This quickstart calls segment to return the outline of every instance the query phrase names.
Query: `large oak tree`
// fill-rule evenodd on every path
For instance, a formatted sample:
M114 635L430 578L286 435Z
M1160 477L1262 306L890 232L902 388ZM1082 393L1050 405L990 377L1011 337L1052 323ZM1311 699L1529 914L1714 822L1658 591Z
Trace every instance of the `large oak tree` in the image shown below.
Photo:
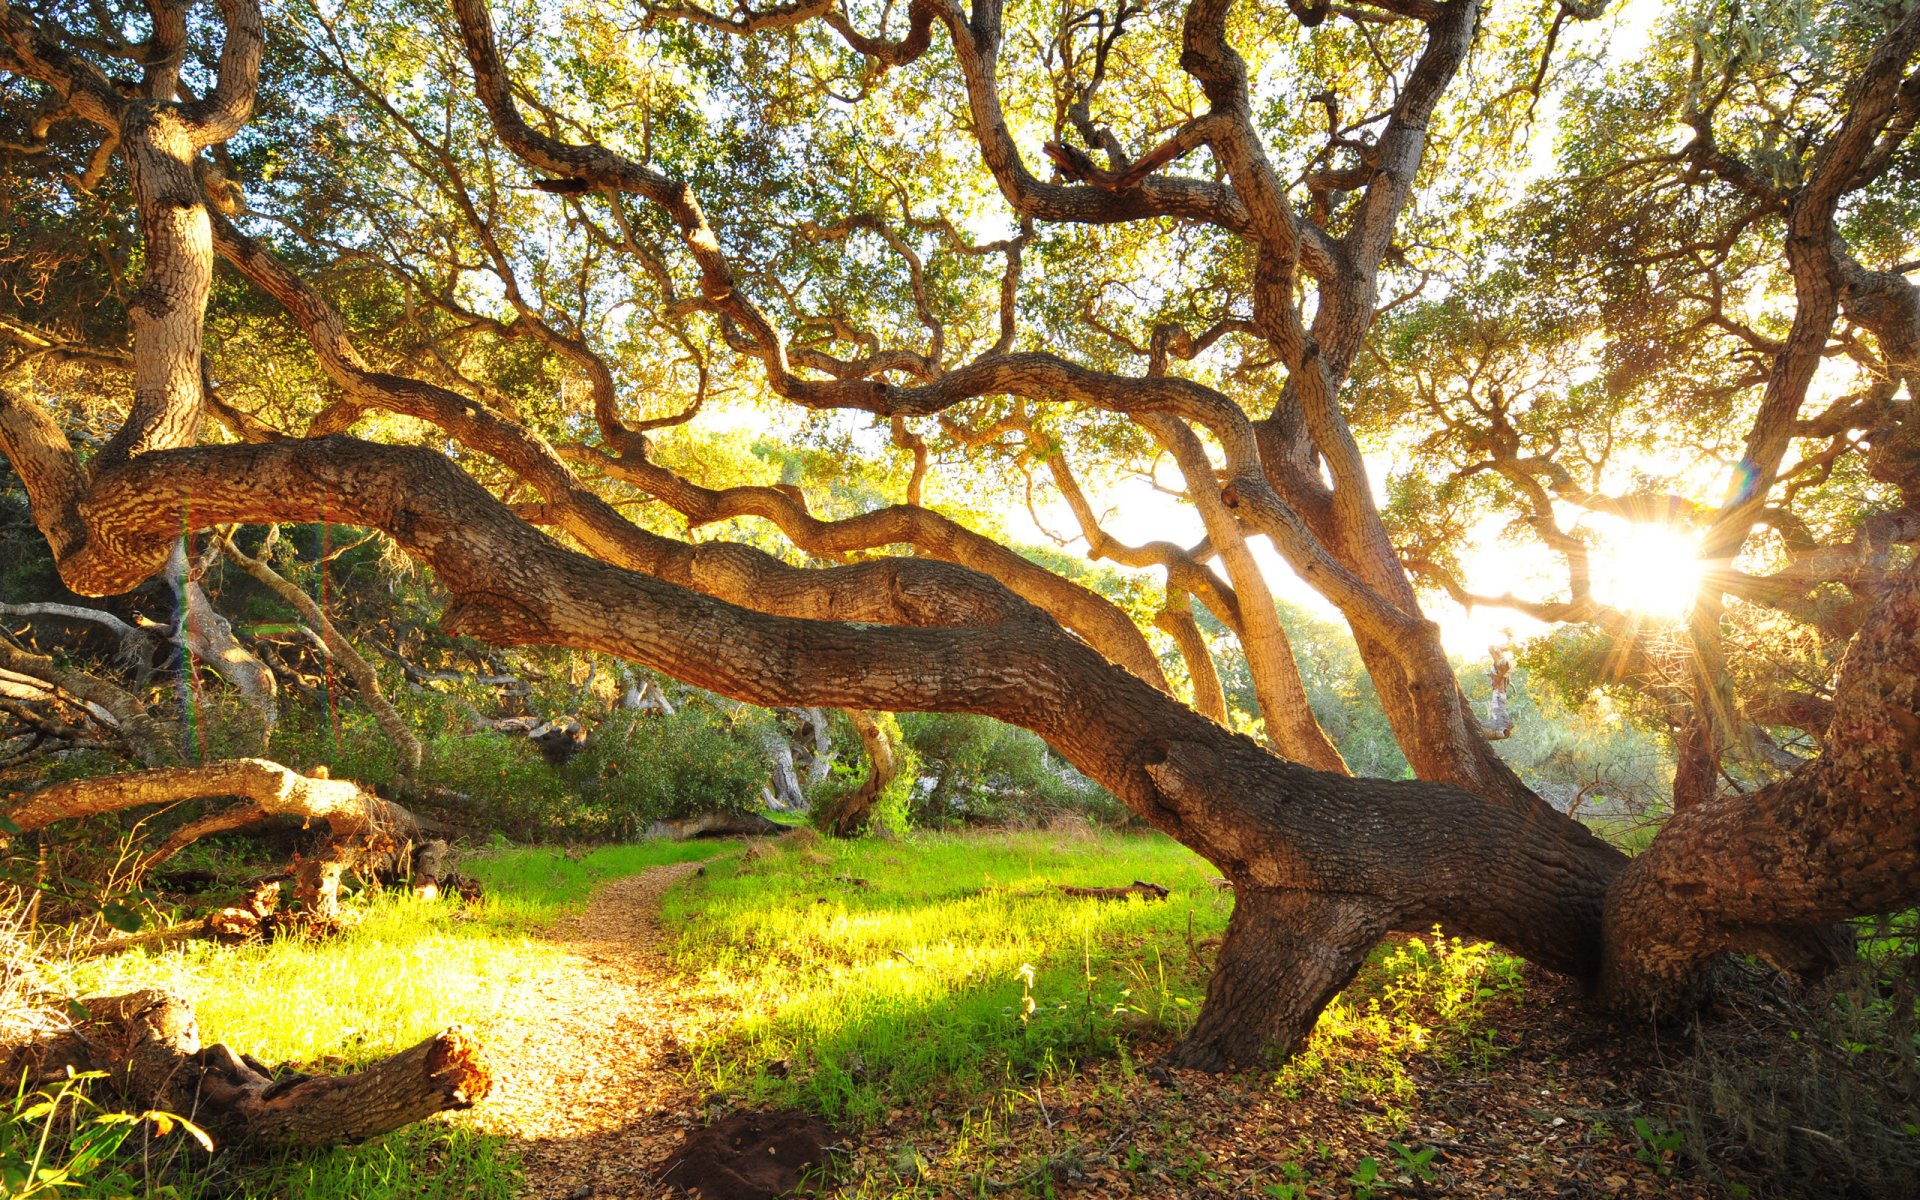
M1202 1015L1176 1057L1215 1069L1296 1044L1384 932L1445 923L1587 982L1622 1009L1673 1011L1729 948L1811 972L1831 963L1833 920L1910 905L1920 893L1920 578L1912 563L1917 293L1893 267L1920 103L1920 6L1815 6L1771 48L1766 23L1702 2L1656 36L1648 79L1562 79L1572 28L1602 6L1382 0L1334 4L878 5L821 0L720 12L683 5L489 12L482 0L262 12L255 0L0 4L8 246L0 439L69 588L96 596L132 589L162 567L182 533L249 522L332 521L376 528L432 570L450 595L445 626L495 642L602 650L759 704L980 713L1023 726L1232 879L1237 903ZM1417 581L1480 600L1446 553L1442 502L1379 504L1359 433L1418 424L1442 482L1501 480L1479 502L1516 513L1570 568L1564 599L1498 599L1599 629L1635 662L1653 652L1589 587L1565 506L1695 524L1711 565L1664 691L1681 754L1677 815L1632 863L1526 789L1459 688ZM1528 367L1600 342L1627 360L1576 387L1580 421L1648 426L1648 379L1674 378L1672 419L1743 429L1731 493L1683 512L1569 466L1551 406L1474 390L1503 353ZM822 516L800 487L712 477L679 437L722 392L820 415L809 428L845 453L898 453L902 503ZM1256 549L1263 538L1344 616L1415 780L1355 779L1313 714ZM1810 718L1771 720L1728 694L1724 632L1742 604L1823 617L1837 588L1847 615L1823 626L1844 662ZM1164 573L1158 602L1137 613L987 535L927 494L943 486L1017 503L1020 482L1058 494L1093 556ZM1205 538L1128 546L1102 529L1098 483L1162 464ZM1718 764L1747 721L1818 729L1820 752L1754 792L1720 792ZM1819 465L1809 438L1888 485L1816 531L1789 519ZM1264 742L1232 730L1196 602L1236 636L1253 679ZM1582 122L1558 190L1514 195L1544 95ZM1502 272L1514 312L1564 314L1502 337L1478 287ZM1858 366L1863 396L1807 411L1836 355ZM85 416L119 400L110 437L75 444ZM1753 568L1766 537L1790 528L1779 570ZM1723 372L1701 344L1732 336Z

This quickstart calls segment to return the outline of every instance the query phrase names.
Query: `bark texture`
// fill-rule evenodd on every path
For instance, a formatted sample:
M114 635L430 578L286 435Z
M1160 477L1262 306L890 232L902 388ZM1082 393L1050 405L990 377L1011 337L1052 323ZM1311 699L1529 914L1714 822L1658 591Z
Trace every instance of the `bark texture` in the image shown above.
M1843 661L1825 752L1784 779L1750 794L1705 800L1675 814L1651 846L1626 869L1607 898L1605 992L1611 1003L1626 1010L1668 1014L1681 1010L1698 991L1706 964L1722 949L1760 952L1787 970L1816 974L1834 965L1836 945L1824 923L1907 905L1920 890L1920 566L1911 566L1893 581Z
M456 1026L359 1071L343 1075L311 1075L273 1070L221 1043L202 1047L192 1008L183 1000L162 990L84 1000L88 1016L69 1033L15 1052L5 1066L16 1080L24 1069L35 1081L63 1077L68 1069L105 1071L125 1106L184 1114L209 1131L218 1147L229 1144L309 1148L357 1142L393 1131L439 1112L469 1108L487 1095L492 1080L477 1042L469 1032Z

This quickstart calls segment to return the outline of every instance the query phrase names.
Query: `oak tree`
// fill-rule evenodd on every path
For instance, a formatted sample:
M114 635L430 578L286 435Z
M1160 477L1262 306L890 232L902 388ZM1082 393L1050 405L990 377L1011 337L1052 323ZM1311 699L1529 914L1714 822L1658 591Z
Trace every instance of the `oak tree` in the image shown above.
M1676 1011L1721 951L1752 951L1804 972L1833 963L1832 922L1920 897L1920 570L1912 566L1913 359L1920 299L1902 274L1920 83L1920 6L1795 5L1795 24L1703 0L1661 26L1639 74L1599 78L1569 46L1604 5L1427 0L1045 4L804 0L761 8L364 3L263 12L256 0L0 3L10 297L0 302L0 441L70 589L121 593L160 570L183 532L319 520L379 529L446 588L445 627L493 642L599 650L763 706L978 713L1023 726L1232 880L1236 904L1201 1016L1175 1058L1215 1069L1296 1045L1386 931L1444 926L1497 941L1630 1011ZM1526 788L1459 687L1422 587L1527 605L1648 655L1630 621L1590 594L1567 506L1695 527L1708 568L1663 691L1681 755L1676 815L1632 862ZM1356 779L1309 706L1261 543L1343 615L1414 780ZM709 410L745 403L812 445L813 462L891 454L901 502L846 512L797 481L704 460L696 432ZM1726 632L1750 606L1827 612L1840 592L1817 716L1785 721L1728 692ZM1739 433L1725 501L1666 507L1573 459L1595 430L1654 440L1662 420ZM1459 576L1444 490L1483 481L1482 510L1512 513L1569 567L1565 597L1493 597ZM1152 602L1129 607L1011 547L987 515L1036 491L1057 497L1092 556L1153 573ZM1108 485L1135 475L1192 507L1201 537L1128 543L1105 528ZM1719 789L1719 764L1747 724L1814 730L1819 752L1752 792ZM1196 603L1238 640L1257 694L1260 740L1233 729ZM1428 485L1380 497L1366 450L1385 431L1418 431ZM1857 465L1887 488L1810 527L1794 506ZM1552 376L1555 357L1600 354L1607 368L1486 392L1487 365ZM1564 167L1529 185L1543 104L1564 110ZM1823 395L1835 359L1857 366L1860 395Z

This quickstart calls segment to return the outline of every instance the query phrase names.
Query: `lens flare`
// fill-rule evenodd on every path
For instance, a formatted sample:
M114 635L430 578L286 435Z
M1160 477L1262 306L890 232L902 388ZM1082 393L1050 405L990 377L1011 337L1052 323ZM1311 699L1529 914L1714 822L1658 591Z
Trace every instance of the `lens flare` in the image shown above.
M1608 529L1592 555L1594 596L1603 603L1642 616L1672 620L1684 619L1691 607L1702 578L1703 566L1698 557L1698 542L1685 531L1663 524L1630 524L1618 530Z

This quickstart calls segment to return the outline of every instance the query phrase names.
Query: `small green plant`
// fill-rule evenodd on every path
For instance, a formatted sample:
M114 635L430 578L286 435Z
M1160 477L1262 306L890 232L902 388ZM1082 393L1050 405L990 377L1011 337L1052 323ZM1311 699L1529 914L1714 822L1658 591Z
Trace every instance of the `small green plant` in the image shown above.
M1417 1149L1398 1142L1389 1141L1388 1146L1395 1156L1397 1172L1401 1182L1411 1183L1435 1181L1438 1175L1431 1165L1437 1151L1431 1147Z
M1283 1178L1282 1182L1266 1185L1262 1190L1262 1195L1272 1200L1307 1200L1306 1171L1300 1163L1288 1160L1280 1165L1279 1171Z
M156 1111L131 1114L102 1110L85 1095L85 1083L105 1077L102 1071L70 1076L51 1088L28 1092L24 1079L0 1126L0 1192L17 1200L65 1193L85 1197L122 1196L172 1197L178 1194L172 1186L144 1185L115 1158L124 1143L142 1124L151 1124L154 1138L167 1138L177 1130L211 1152L212 1141L202 1129L182 1117Z
M1633 1128L1639 1144L1635 1152L1637 1160L1655 1168L1663 1177L1670 1173L1674 1159L1685 1144L1685 1133L1661 1123L1656 1123L1643 1116L1634 1118Z
M1349 1177L1348 1182L1351 1187L1354 1200L1375 1200L1385 1186L1381 1181L1379 1164L1373 1157L1369 1156L1361 1159Z

